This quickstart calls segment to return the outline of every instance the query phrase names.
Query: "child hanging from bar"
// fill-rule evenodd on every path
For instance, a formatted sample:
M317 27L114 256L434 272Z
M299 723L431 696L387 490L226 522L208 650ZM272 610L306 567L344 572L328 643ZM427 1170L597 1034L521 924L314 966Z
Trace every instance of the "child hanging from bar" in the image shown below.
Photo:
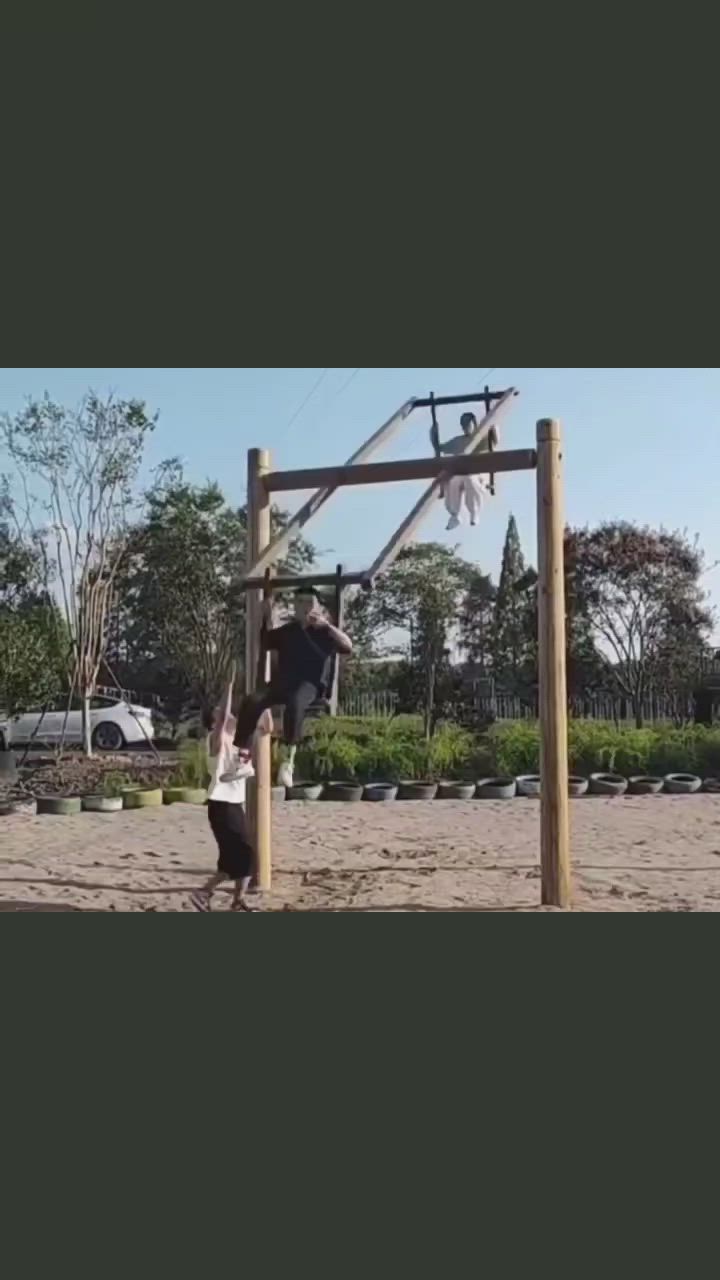
M450 518L447 528L449 532L459 527L462 522L463 506L467 509L471 525L476 526L484 497L493 492L490 479L482 476L453 476L445 483L443 495ZM458 457L467 453L468 442L478 430L478 423L474 414L469 412L462 415L461 424L463 434L455 437L443 444L440 440L440 432L435 403L431 405L433 422L431 432L431 442L437 458L443 455ZM479 445L476 452L492 452L498 447L499 435L496 427L492 426L485 439Z
M233 672L223 700L206 720L208 731L208 760L210 772L210 784L208 790L208 819L218 850L217 869L204 886L191 895L191 902L196 911L211 912L214 893L223 881L232 880L236 886L230 910L248 912L255 910L247 900L256 861L245 811L246 779L255 772L248 759L240 769L233 740L237 722L232 712L234 679ZM257 729L258 736L272 732L272 717L269 712L259 718Z
M283 740L287 753L278 773L279 786L292 787L294 780L294 766L298 746L302 739L305 717L312 704L328 693L333 655L350 655L353 646L349 637L330 622L315 588L299 589L294 598L295 618L284 625L274 628L272 603L266 600L261 640L261 669L268 651L275 656L275 667L269 684L262 686L245 701L239 713L235 741L240 757L240 771L249 767L251 742L258 722L265 712L276 706L283 706Z

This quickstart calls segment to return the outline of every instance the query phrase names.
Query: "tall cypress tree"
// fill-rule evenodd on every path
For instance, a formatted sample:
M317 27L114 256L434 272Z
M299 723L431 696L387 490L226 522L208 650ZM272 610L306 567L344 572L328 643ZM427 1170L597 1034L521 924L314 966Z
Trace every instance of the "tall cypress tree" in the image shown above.
M493 634L493 663L496 679L510 691L515 691L521 679L529 648L527 600L529 577L515 519L512 514L509 519L503 554L502 567L496 601Z

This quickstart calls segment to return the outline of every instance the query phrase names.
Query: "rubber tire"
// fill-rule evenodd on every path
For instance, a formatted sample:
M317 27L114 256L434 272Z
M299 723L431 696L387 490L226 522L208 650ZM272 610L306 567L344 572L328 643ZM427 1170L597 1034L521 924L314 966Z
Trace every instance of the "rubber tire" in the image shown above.
M273 786L271 790L272 802L275 803L284 803L287 797L286 788L281 786Z
M517 791L519 795L525 798L539 798L541 793L541 778L537 775L525 775L517 778Z
M569 792L570 798L581 798L587 796L589 789L589 780L578 776L571 775L569 779Z
M346 803L359 803L363 797L363 785L339 783L331 783L326 786L323 798L325 801Z
M116 797L99 795L89 795L82 798L82 808L84 812L114 813L123 810L123 799L121 795Z
M518 785L515 779L507 777L499 777L481 780L476 787L476 798L482 800L510 800L515 799L518 793Z
M599 773L591 775L590 784L590 790L593 795L605 797L616 798L624 796L628 790L628 780L616 774Z
M634 796L653 796L661 794L665 786L665 782L663 778L648 776L634 776L629 779L629 793Z
M720 795L720 780L715 778L707 778L702 786L705 793L710 794Z
M150 788L127 791L123 793L124 809L133 810L163 806L163 791L158 788Z
M702 780L694 775L684 774L669 774L665 780L665 789L668 794L681 795L689 795L696 794L702 787Z
M163 789L163 798L164 804L169 805L177 803L198 806L203 806L207 803L208 795L205 789L186 787L172 787Z
M82 811L82 803L80 797L40 797L37 802L37 813L41 815L64 816L72 816L78 814Z
M470 801L474 799L476 791L476 785L472 783L440 782L438 790L438 799L443 800L466 801Z
M324 788L323 784L300 784L287 789L286 794L287 801L295 801L311 803L319 801L323 793Z
M400 801L432 801L436 799L438 791L438 785L434 783L410 782L400 783L398 797Z
M102 722L93 729L92 740L93 747L97 750L106 753L111 753L120 751L124 749L126 745L125 737L119 727L112 722ZM113 729L117 735L116 745L111 747L100 745L97 740L99 731Z
M364 801L375 803L387 803L397 801L399 787L392 784L370 784L365 787L363 797Z

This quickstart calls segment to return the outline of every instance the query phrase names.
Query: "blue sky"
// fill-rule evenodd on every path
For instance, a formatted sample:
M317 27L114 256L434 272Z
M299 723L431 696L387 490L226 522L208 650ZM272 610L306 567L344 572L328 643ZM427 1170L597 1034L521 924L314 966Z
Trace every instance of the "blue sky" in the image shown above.
M330 369L299 419L290 420L323 373L321 368L242 369L0 369L0 411L15 411L27 396L49 391L54 398L73 404L88 387L144 398L161 416L148 457L149 464L179 454L191 480L217 479L231 501L244 500L246 448L255 445L271 448L277 468L331 464L343 461L411 395L466 393L481 386L486 369L363 369L348 383L354 369ZM496 387L515 385L522 393L505 422L504 441L509 448L533 445L537 418L555 415L563 420L566 442L567 517L573 524L594 524L605 518L623 518L698 534L710 564L720 559L720 519L717 500L718 424L720 417L720 369L570 369L498 368L490 380ZM323 564L332 567L341 559L351 569L366 568L422 491L418 484L348 490L336 496L310 528ZM528 559L535 557L535 506L532 474L499 477L497 498L488 506L477 529L445 534L446 516L440 503L421 536L460 545L463 554L496 576L508 514L515 513ZM419 411L408 420L399 436L379 458L428 456L428 415ZM720 572L706 577L720 605ZM446 411L447 430L452 430L460 411Z

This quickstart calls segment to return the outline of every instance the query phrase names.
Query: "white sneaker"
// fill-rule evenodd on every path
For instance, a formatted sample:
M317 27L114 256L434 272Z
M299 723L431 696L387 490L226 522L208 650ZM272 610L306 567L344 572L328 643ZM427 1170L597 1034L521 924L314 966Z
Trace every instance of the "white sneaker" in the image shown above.
M294 784L294 769L292 764L286 762L280 765L278 772L278 785L282 787L292 788Z
M450 520L447 526L447 531L453 531L459 527L461 523L459 517L453 516Z
M251 760L239 761L235 767L220 777L220 781L224 783L230 783L254 777L255 771Z

